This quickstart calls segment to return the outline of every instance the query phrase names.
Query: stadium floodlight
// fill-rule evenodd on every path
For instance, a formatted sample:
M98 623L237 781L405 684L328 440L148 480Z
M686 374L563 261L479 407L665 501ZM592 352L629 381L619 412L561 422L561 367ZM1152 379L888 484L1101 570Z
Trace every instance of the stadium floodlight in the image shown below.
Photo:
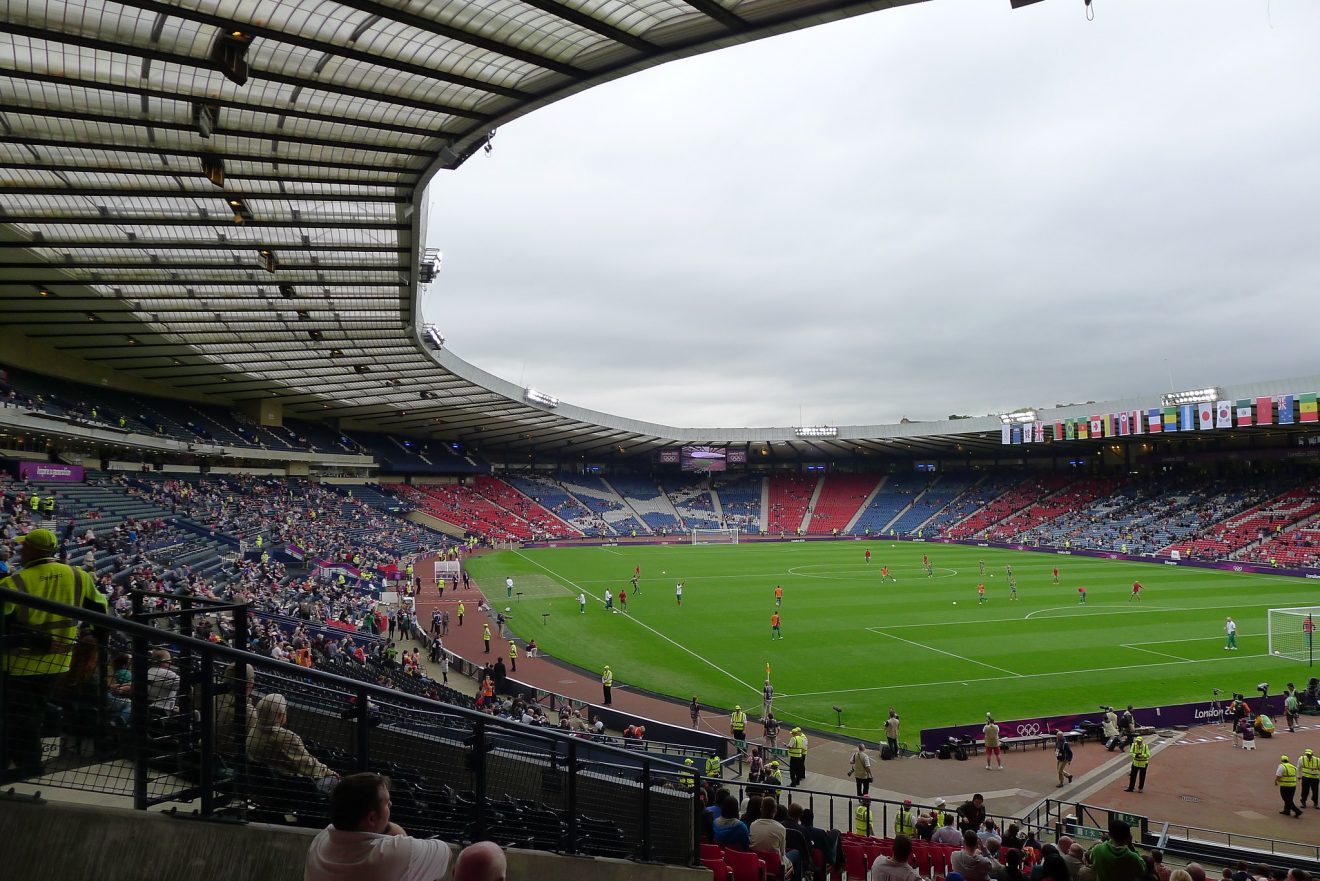
M837 427L820 425L818 426L802 426L795 429L796 436L800 438L819 438L836 437L838 433Z
M1222 398L1221 389L1211 387L1170 393L1162 396L1163 406L1176 406L1214 402Z
M1023 409L1002 414L999 417L1002 424L1020 424L1033 423L1038 421L1038 415L1036 411L1032 409Z
M431 347L437 350L442 350L445 344L445 340L439 331L437 325L428 323L424 325L424 329L427 341L431 344Z
M551 408L557 407L560 403L559 399L530 387L526 387L524 392L524 396L527 401Z

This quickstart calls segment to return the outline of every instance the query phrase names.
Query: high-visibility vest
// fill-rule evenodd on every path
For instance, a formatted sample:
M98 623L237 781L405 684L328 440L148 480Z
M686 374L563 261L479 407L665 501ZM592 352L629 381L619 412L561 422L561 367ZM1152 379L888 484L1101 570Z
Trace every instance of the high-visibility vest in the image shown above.
M16 676L60 674L70 670L73 649L77 638L78 622L61 614L5 602L3 615L13 615L18 630L50 642L44 648L33 643L21 648L11 648L4 655L3 668L6 673ZM108 603L87 574L74 567L52 561L32 565L0 582L1 587L81 608L88 599L98 606L98 610L108 613Z
M255 544L257 548L261 548L263 546L264 540L262 535L257 535L255 539Z
M1282 788L1295 788L1297 784L1297 770L1295 766L1287 762L1281 763L1282 772L1277 780L1277 785Z
M465 607L464 603L460 602L457 607L457 613L460 617L464 615Z
M1309 779L1320 779L1320 757L1314 755L1310 756L1303 755L1300 759L1300 773L1301 777Z
M488 624L483 626L483 641L489 641L491 637L491 632Z
M606 686L612 686L613 678L612 670L605 670L602 676L602 684Z
M1131 749L1132 766L1136 768L1143 768L1147 766L1149 762L1150 754L1149 748L1143 743L1140 744L1134 743Z
M30 500L30 507L32 511L38 511L40 508L40 498L38 494L34 493Z
M860 835L873 835L875 832L873 811L869 807L864 804L859 804L854 810L854 833Z
M731 717L731 729L736 732L741 732L745 729L747 718L745 712L741 711L735 711Z
M900 809L897 813L895 819L895 834L904 834L910 836L915 835L915 819L913 810L910 809L906 810Z
M681 785L687 789L691 789L695 788L695 775L689 770L684 770L679 773L678 778Z
M790 758L797 758L805 756L806 750L803 743L803 739L801 735L795 735L790 739L787 751Z
M509 655L511 659L516 659L518 655L518 651L516 643L509 641Z
M722 774L722 764L720 759L714 755L706 759L705 766L705 774L709 777L720 777Z

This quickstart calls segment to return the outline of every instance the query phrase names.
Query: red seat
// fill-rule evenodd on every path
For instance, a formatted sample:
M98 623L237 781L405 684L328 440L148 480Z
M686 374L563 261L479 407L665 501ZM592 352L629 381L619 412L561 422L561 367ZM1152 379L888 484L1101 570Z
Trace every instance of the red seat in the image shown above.
M711 859L723 860L723 849L720 845L707 843L702 842L700 846L700 855L702 860Z
M776 851L754 850L751 852L762 861L765 867L765 877L770 881L784 881L786 873L784 860Z
M843 844L846 879L850 881L862 881L866 878L870 863L869 855L864 847L853 844Z
M703 856L701 862L704 867L711 869L715 876L715 881L734 881L733 875L732 871L723 858L707 858Z
M762 860L754 853L731 850L726 850L724 856L726 864L730 867L734 881L766 881L766 867Z

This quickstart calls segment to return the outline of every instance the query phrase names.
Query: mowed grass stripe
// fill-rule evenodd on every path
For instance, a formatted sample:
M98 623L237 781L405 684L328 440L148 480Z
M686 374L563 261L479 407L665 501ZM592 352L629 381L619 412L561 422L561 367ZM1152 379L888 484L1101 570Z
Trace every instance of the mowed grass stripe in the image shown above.
M1305 677L1304 667L1265 655L1266 609L1314 603L1314 586L1296 579L981 548L874 541L723 546L623 546L606 555L598 548L543 549L487 555L469 563L475 578L502 597L504 576L536 575L564 584L563 596L524 596L512 627L556 656L594 671L611 663L617 680L723 708L748 701L748 688L762 682L766 662L772 663L778 714L791 721L833 725L833 704L843 705L850 731L878 731L891 702L900 712L911 740L917 727L975 721L989 711L1001 718L1059 712L1094 712L1099 703L1144 705L1208 698L1212 688L1250 690L1259 682ZM606 615L595 600L581 616L575 601L578 590L599 598L606 587L629 592L629 615ZM783 641L769 640L774 585L784 586ZM1223 652L1223 622L1229 613L1239 622L1239 652ZM1013 565L1021 599L1010 602L1004 565ZM1128 601L1133 579L1147 586L1141 603ZM938 578L921 575L921 554L929 554ZM629 584L635 564L642 567L641 593L636 595ZM990 602L977 605L976 583L985 582ZM881 583L880 566L888 564L898 583ZM685 580L683 608L675 604L674 585ZM1088 587L1088 605L1077 605L1077 585ZM1051 585L1051 569L1058 564L1062 583ZM986 561L986 577L978 575L978 558ZM869 567L862 559L867 546L874 555Z

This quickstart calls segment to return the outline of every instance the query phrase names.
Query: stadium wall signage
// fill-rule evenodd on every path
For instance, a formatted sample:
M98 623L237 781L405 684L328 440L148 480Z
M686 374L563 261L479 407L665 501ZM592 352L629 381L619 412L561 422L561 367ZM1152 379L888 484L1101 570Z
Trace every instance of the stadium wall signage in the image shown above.
M74 465L54 464L42 462L22 461L19 464L19 478L25 480L37 480L45 482L83 482L85 478L84 466Z
M1165 728L1216 723L1221 720L1222 708L1227 702L1203 701L1133 709L1133 715L1139 725ZM1078 729L1082 722L1100 724L1105 714L1097 708L1093 712L1068 714L1012 720L999 723L1001 737L1050 737L1056 731L1070 731ZM948 743L949 738L982 740L984 724L982 720L971 724L922 729L920 738L922 749L931 752ZM1282 714L1282 696L1272 695L1263 702L1245 686L1240 690L1248 694L1248 702L1258 712L1263 711L1270 715ZM1121 698L1112 698L1114 705L1122 707Z

